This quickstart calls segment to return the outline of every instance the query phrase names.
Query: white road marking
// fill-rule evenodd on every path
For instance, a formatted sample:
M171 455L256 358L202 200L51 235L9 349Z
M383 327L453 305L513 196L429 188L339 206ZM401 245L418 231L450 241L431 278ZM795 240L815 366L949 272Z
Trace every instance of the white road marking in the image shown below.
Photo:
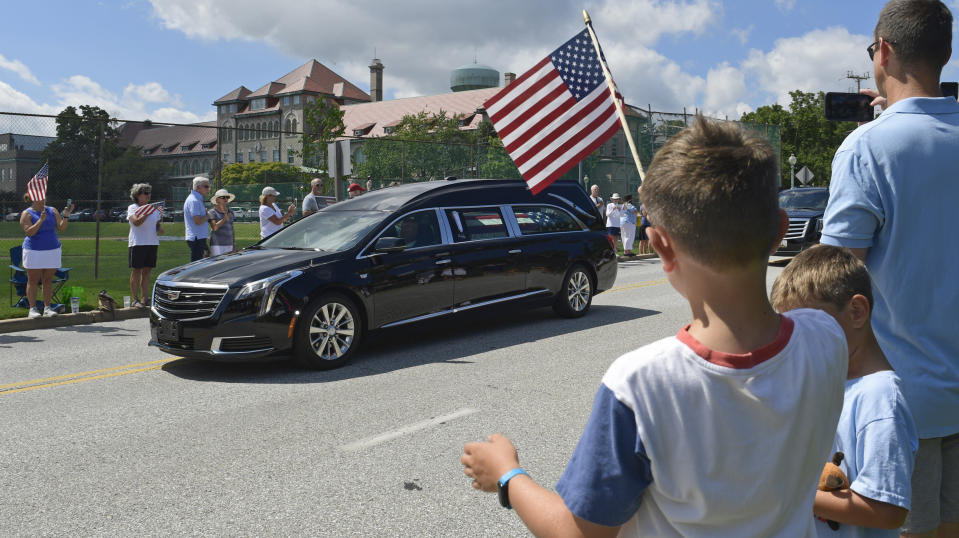
M436 426L448 421L479 412L479 409L463 408L449 414L432 418L424 421L408 425L398 429L352 443L346 445L341 448L342 451L354 451L380 444L405 435Z

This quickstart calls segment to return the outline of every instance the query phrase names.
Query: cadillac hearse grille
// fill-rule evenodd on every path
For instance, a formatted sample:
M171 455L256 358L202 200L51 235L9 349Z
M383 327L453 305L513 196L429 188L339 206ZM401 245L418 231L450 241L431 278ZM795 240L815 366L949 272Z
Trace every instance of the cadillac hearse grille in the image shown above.
M154 289L153 303L156 310L164 318L177 320L200 319L211 317L226 293L228 286L204 285L182 285L157 282Z
M789 223L788 230L784 238L785 239L792 240L803 239L806 235L807 231L807 227L810 221L808 218L790 218Z

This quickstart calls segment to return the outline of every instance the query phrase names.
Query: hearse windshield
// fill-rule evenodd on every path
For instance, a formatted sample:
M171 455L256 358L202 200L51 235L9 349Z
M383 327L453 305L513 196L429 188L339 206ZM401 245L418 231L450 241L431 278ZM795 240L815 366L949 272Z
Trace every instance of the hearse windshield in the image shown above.
M299 249L320 250L334 252L352 248L391 213L375 211L334 211L327 208L293 225L283 229L258 244L258 248Z

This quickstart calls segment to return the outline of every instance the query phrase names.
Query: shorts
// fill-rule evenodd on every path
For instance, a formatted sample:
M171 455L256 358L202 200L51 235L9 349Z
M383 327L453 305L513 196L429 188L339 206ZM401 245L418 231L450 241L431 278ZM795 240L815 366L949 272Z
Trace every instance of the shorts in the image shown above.
M638 240L643 241L648 241L648 236L646 232L646 228L649 227L644 225L639 228L638 236Z
M40 250L22 249L22 264L25 269L59 269L61 266L61 256L62 250L59 246L58 248L49 250Z
M233 245L215 245L211 244L209 247L211 256L215 256L231 252L233 249Z
M607 234L615 237L619 237L621 235L620 232L620 227L607 227Z
M942 522L959 523L959 433L945 437L929 439L920 439L911 483L912 493L911 508L901 531L905 533L925 533L937 528Z
M155 268L157 264L158 245L139 245L128 247L128 251L129 267L134 269L149 268Z

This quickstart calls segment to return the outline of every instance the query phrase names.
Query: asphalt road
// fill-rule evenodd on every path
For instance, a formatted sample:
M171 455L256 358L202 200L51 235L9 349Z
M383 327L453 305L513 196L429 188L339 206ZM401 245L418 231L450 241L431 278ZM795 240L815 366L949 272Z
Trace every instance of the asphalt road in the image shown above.
M463 444L499 431L515 440L522 464L539 483L554 486L579 438L602 374L617 355L673 333L688 321L688 307L668 284L655 259L622 263L615 289L596 297L589 315L577 320L557 319L549 308L526 311L503 310L377 334L350 366L331 372L302 371L286 361L248 365L226 365L177 359L148 346L146 319L0 335L0 536L244 535L249 536L524 536L525 528L515 514L500 507L494 495L473 491L458 462ZM770 266L769 283L781 269Z

